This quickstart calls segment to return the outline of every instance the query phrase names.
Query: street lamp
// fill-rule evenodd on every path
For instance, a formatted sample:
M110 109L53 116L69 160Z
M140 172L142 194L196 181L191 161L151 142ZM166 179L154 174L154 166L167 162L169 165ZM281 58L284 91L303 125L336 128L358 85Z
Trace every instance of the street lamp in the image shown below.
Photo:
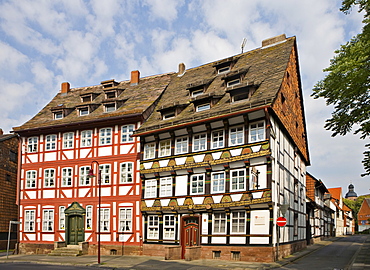
M92 178L95 177L93 169L93 163L96 163L98 167L98 208L98 242L98 264L100 264L100 239L101 223L100 225L101 219L101 171L99 167L100 166L99 162L94 160L94 161L91 162L91 166L89 171L88 178Z

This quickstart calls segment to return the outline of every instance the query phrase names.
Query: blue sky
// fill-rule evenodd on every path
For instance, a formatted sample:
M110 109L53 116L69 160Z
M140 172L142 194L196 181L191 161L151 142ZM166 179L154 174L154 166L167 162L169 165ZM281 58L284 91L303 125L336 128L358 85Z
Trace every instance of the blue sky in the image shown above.
M343 197L347 191L347 187L352 181L358 194L369 194L370 177L360 178L363 171L361 162L365 142L357 136L331 137L331 132L324 130L325 119L329 118L332 108L326 106L324 100L313 100L310 96L314 84L324 76L322 70L327 67L335 49L360 31L362 16L354 9L350 15L345 15L338 10L342 1L324 0L186 0L96 0L92 1L78 0L0 0L0 77L1 111L0 126L6 133L30 119L58 93L62 82L67 81L74 87L97 85L102 81L112 79L117 81L128 80L132 70L140 70L142 77L165 72L177 71L179 63L184 62L187 68L193 67L240 53L240 46L243 38L248 38L244 51L260 47L263 39L282 34L297 37L311 161L308 171L316 177L323 180L327 187L343 187Z

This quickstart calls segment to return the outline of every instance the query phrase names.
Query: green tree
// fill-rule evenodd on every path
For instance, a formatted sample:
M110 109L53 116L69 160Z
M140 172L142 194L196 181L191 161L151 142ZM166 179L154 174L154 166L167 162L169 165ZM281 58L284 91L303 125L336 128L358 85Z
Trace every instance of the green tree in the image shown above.
M312 96L315 98L325 98L327 105L334 105L334 110L331 118L326 120L325 128L332 131L332 137L339 135L344 136L354 128L354 134L360 134L360 138L364 140L370 138L370 93L369 89L370 85L370 0L343 0L340 10L346 14L350 12L354 6L358 6L360 12L364 12L363 27L362 32L352 38L352 39L335 51L335 55L328 68L324 69L324 72L328 72L325 78L317 83L314 88ZM364 160L362 161L365 171L361 176L370 175L370 144L365 144Z

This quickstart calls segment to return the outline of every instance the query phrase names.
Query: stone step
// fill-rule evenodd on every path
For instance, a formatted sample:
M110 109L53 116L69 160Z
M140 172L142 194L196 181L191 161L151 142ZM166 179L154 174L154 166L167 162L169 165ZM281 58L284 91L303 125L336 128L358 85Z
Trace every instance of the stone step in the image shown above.
M78 249L74 249L66 247L62 247L64 248L59 248L55 249L48 254L48 255L53 256L78 256L82 255L82 251Z

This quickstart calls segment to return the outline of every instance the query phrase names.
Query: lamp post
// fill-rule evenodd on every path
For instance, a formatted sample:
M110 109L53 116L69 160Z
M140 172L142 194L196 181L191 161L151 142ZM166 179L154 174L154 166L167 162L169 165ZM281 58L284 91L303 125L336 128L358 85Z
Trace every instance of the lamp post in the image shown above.
M101 223L100 225L101 219L101 171L99 167L100 166L99 162L94 160L94 161L91 162L91 167L89 171L88 177L91 178L95 177L93 169L93 163L96 163L98 167L98 179L97 177L98 183L98 233L97 237L98 247L98 264L100 264L100 241Z

